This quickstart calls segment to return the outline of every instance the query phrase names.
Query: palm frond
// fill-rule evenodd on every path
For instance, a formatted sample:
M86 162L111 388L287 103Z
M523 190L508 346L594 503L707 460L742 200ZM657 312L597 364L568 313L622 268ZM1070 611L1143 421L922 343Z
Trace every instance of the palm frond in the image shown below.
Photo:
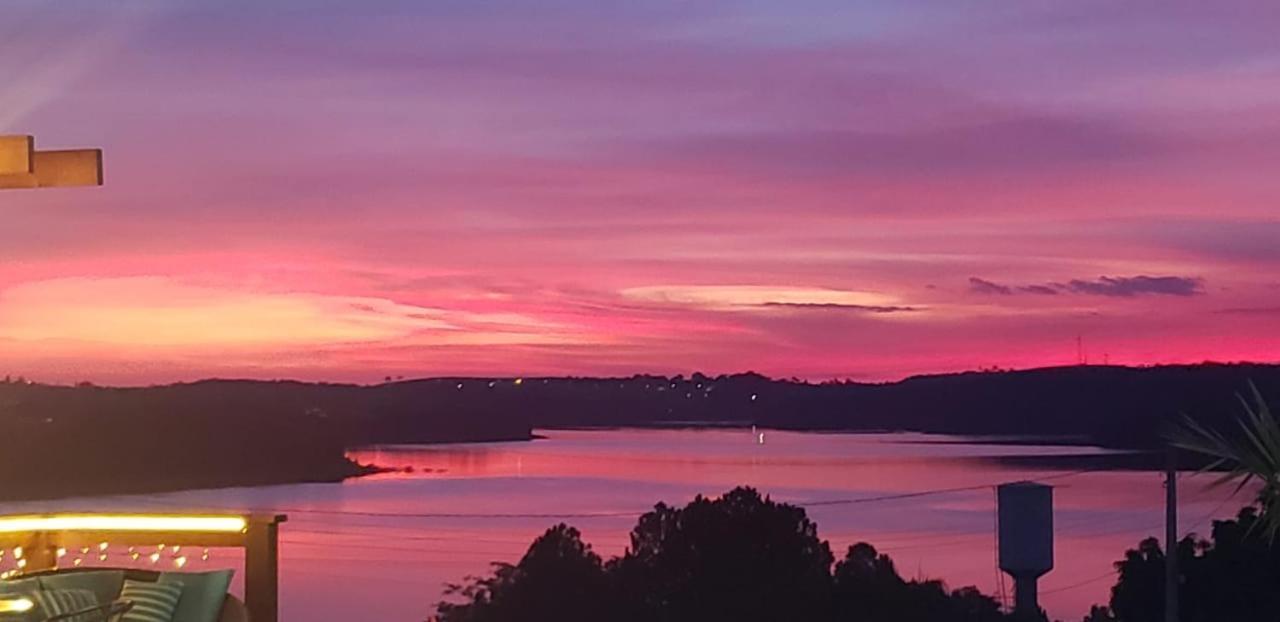
M1243 414L1238 421L1240 435L1229 437L1218 431L1206 427L1184 414L1180 423L1167 436L1173 446L1209 457L1214 460L1201 471L1225 471L1213 486L1236 482L1235 493L1239 492L1251 482L1260 481L1263 487L1259 497L1264 510L1260 526L1273 542L1280 533L1280 423L1272 414L1269 406L1252 381L1249 385L1252 402L1243 395L1237 396L1243 408Z

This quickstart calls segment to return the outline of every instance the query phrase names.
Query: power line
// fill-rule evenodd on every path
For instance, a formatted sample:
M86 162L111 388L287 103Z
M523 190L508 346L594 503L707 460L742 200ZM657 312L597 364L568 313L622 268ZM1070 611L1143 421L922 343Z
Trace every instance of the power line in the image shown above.
M1069 585L1049 590L1041 591L1039 595L1048 595L1067 591L1088 585L1115 576L1118 570L1111 570L1104 574L1094 577Z
M419 512L387 512L352 510L276 507L253 508L249 511L266 513L277 512L303 514L384 518L438 519L582 519L634 517L642 515L652 510L634 511L573 512L559 513L517 513ZM993 483L864 497L791 502L788 504L806 508L884 502L963 492L969 492L990 489L1013 481L1008 480ZM1099 471L1103 469L1084 469L1075 471L1039 477L1037 481L1051 481Z
M949 494L963 492L971 492L992 489L1004 484L1015 482L1007 480L1001 482L921 491L877 496L845 499L822 500L806 502L797 502L792 504L804 507L815 507L891 501L943 494ZM1099 471L1103 469L1084 469L1035 478L1038 481L1051 481Z
M1190 536L1197 529L1205 523L1209 521L1229 503L1233 499L1235 495L1233 494L1228 496L1213 509L1208 512L1200 519L1184 530L1182 537ZM1082 587L1117 575L1119 571L1114 569L1105 574L1094 577L1077 583L1040 592L1045 595L1058 593Z
M627 517L638 516L640 512L540 513L432 513L378 512L335 510L320 510L276 507L269 511L345 516L404 518L490 518L521 519L528 518ZM792 503L802 507L819 507L891 501L937 495L990 489L993 490L1001 484L982 484L876 496L841 499L832 499ZM988 536L981 534L957 534L950 536L938 535L907 539L905 545L890 545L880 550L890 552L959 545L984 540ZM1075 471L1045 476L1037 479L1044 480L1057 480L1097 471L1100 469L1084 469ZM387 537L410 540L449 541L455 538L435 536L392 535ZM360 534L351 534L338 531L309 530L294 530L303 533L348 535L352 537L370 537ZM513 541L485 540L492 543L518 543ZM930 543L922 543L921 539L929 539ZM469 539L478 542L482 540Z

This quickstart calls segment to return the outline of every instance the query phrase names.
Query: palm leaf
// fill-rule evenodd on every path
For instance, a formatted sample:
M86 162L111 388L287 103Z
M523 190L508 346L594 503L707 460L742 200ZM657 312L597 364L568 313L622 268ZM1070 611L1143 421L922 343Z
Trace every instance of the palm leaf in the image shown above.
M1221 485L1234 482L1237 493L1252 482L1259 481L1263 484L1259 496L1263 511L1260 525L1273 543L1280 532L1280 422L1273 416L1267 403L1255 385L1249 384L1252 402L1241 395L1237 396L1243 408L1243 415L1239 420L1239 435L1230 437L1202 425L1184 414L1181 423L1169 433L1168 438L1173 446L1206 456L1214 460L1201 471L1216 471L1225 468L1225 472L1213 485Z

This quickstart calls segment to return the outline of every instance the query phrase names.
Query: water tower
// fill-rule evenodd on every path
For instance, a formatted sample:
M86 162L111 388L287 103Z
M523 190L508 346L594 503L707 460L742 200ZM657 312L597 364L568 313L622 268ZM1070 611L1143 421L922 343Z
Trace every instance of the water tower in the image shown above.
M1037 580L1052 569L1054 564L1053 510L1052 487L1032 482L1018 482L998 486L999 565L1002 570L1012 576L1015 582L1015 613L1030 619L1039 614Z

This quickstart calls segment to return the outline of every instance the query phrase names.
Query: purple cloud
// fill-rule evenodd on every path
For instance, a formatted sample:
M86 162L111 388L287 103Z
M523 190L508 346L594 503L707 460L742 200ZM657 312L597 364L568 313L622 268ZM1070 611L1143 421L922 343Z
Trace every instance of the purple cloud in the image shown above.
M1083 294L1116 297L1131 297L1141 295L1149 295L1192 296L1203 293L1201 287L1202 281L1197 278L1172 276L1159 276L1109 277L1103 276L1096 280L1089 281L1081 280L1072 280L1064 286L1070 291Z
M1027 293L1042 295L1056 295L1060 292L1051 286L1043 285L1029 285L1018 288L1020 291Z
M1013 292L1012 288L990 281L975 277L970 277L969 282L971 291L982 294L995 295L1011 295Z
M891 305L861 305L830 303L801 303L767 302L760 306L766 307L811 310L824 310L847 311L882 314L920 311L917 307Z
M1116 297L1131 297L1145 295L1195 296L1203 293L1201 279L1192 277L1170 276L1150 276L1141 275L1130 277L1112 277L1102 276L1095 280L1074 279L1066 283L1035 284L1011 286L971 276L969 282L971 291L981 294L1006 296L1021 293L1040 295L1056 295L1062 292L1085 295Z

